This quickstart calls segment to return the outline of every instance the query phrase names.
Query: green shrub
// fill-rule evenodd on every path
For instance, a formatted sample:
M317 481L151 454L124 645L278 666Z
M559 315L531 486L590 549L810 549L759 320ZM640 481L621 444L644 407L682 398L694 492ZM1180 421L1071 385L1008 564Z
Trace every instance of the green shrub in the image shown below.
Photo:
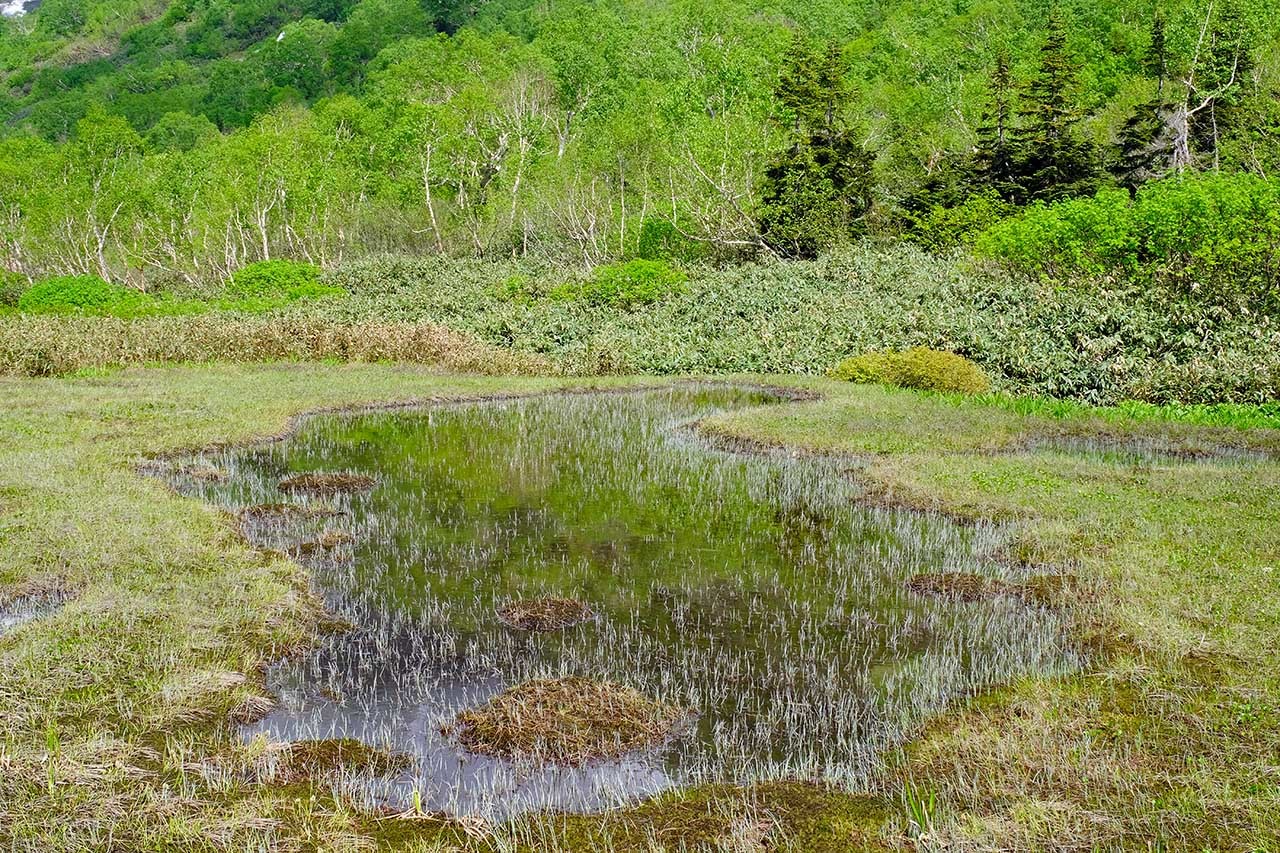
M971 243L1002 220L1018 210L1015 206L1005 201L994 191L972 195L962 203L952 207L934 206L926 213L912 218L912 240L922 246L932 249L943 249Z
M113 310L122 310L144 299L143 294L108 282L96 276L81 275L77 276L62 276L44 280L27 289L18 300L18 306L22 311L30 313L107 313Z
M706 245L683 235L671 221L662 218L648 217L643 221L638 239L636 255L638 259L654 261L690 263L705 259L709 253Z
M233 274L227 290L232 297L244 300L264 300L268 303L313 298L344 293L342 289L324 284L321 279L321 270L312 264L289 260L272 260L252 263L238 270ZM247 303L245 307L252 307L253 303Z
M598 267L592 278L580 284L562 286L551 293L555 297L626 309L652 304L683 290L687 278L683 272L661 261L634 259L635 260Z
M1103 190L1093 197L1035 206L986 230L975 242L977 251L1020 272L1061 282L1081 280L1129 281L1140 286L1157 286L1177 296L1236 309L1276 311L1280 306L1280 181L1247 174L1208 174L1165 179L1146 184L1132 200L1124 190Z
M844 360L831 371L832 377L859 383L882 383L911 389L974 394L990 391L990 382L981 368L970 360L953 353L918 347L899 352L891 351L865 354Z
M29 281L22 274L0 269L0 308L16 308L20 298L29 286Z

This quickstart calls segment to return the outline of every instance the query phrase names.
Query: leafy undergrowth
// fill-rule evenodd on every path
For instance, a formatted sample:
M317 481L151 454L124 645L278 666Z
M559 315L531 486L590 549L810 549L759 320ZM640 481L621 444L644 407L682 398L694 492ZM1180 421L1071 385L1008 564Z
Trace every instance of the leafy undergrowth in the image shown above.
M93 378L0 380L0 589L15 590L44 578L76 593L60 609L0 637L0 847L17 850L434 850L837 851L866 849L1267 850L1280 840L1280 678L1272 659L1280 641L1280 462L1118 464L1058 450L1025 451L1034 438L1060 434L1157 436L1182 443L1277 448L1278 431L1220 428L1086 411L1021 414L1004 405L820 380L770 379L820 390L828 399L733 412L707 426L750 439L862 455L869 496L1016 520L1019 537L1005 558L1068 571L1083 580L1056 593L1075 600L1081 640L1100 652L1088 671L1063 681L1016 683L934 722L866 796L785 783L742 789L718 787L681 792L607 815L524 819L504 828L448 823L427 815L393 818L363 809L322 780L272 781L243 770L267 756L263 744L241 744L227 718L262 700L257 668L326 627L300 568L280 554L251 552L217 511L171 494L134 470L143 456L280 432L297 411L348 404L552 390L566 380L443 376L407 366L232 366L128 371Z

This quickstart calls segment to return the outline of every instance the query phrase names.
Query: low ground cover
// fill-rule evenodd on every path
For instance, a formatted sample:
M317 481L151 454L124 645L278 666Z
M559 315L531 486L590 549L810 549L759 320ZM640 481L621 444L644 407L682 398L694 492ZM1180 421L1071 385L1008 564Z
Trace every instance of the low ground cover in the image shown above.
M1018 405L996 398L933 395L817 379L769 377L767 381L819 391L823 399L733 412L702 424L709 432L854 456L866 499L1011 520L1020 533L1005 558L1078 576L1082 585L1056 591L1078 615L1078 635L1100 653L1080 677L1021 683L969 703L928 727L873 790L857 796L795 784L687 791L604 816L525 820L502 828L454 825L424 816L390 819L357 806L325 780L266 782L244 769L268 758L265 744L242 744L227 720L256 695L255 674L262 663L307 641L324 621L301 567L282 554L252 552L218 512L137 475L138 463L159 453L280 433L301 410L355 404L553 390L573 379L450 376L411 366L285 364L132 370L66 379L0 379L0 541L0 590L54 588L72 593L60 609L0 634L0 845L16 850L171 849L553 849L925 849L946 844L1004 849L1266 850L1280 839L1280 677L1270 663L1280 643L1280 461L1117 463L1067 449L1026 450L1044 436L1131 436L1274 452L1280 439L1268 413L1236 410L1223 426L1204 410L1150 409L1133 412ZM609 388L653 381L616 378L591 381Z

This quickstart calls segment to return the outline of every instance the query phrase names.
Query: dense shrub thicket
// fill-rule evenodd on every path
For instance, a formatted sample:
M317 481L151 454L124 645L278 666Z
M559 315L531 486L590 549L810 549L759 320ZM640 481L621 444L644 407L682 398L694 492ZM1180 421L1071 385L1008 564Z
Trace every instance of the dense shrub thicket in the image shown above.
M977 250L1019 271L1085 287L1092 282L1123 281L1166 289L1173 296L1236 309L1272 312L1280 317L1280 182L1245 174L1199 176L1148 183L1132 198L1123 190L1105 190L1092 197L1064 201L1050 206L1034 205L1021 214L994 225L977 239Z
M551 292L556 298L576 300L629 310L656 302L680 291L687 278L683 272L657 260L634 259L630 261L600 266L586 281L561 286Z
M321 283L321 270L313 264L284 259L254 262L234 272L226 289L232 297L256 299L294 299L317 295L334 289L324 287Z
M561 300L545 295L563 282L564 272L548 266L443 259L372 258L340 266L326 280L351 292L346 300L313 303L300 310L342 323L369 319L437 322L498 345L547 356L571 371L652 373L799 372L822 374L847 357L869 352L927 347L956 353L977 362L1000 388L1099 403L1131 399L1155 402L1257 402L1280 397L1280 324L1266 315L1248 314L1161 290L1104 281L1087 288L1066 287L975 265L961 256L939 257L910 246L870 244L810 261L738 266L726 269L692 268L681 293L631 311L584 300ZM505 283L518 278L523 299L511 299Z
M117 309L126 308L137 301L141 294L91 275L55 277L39 282L22 293L17 302L19 309L31 313L102 313Z

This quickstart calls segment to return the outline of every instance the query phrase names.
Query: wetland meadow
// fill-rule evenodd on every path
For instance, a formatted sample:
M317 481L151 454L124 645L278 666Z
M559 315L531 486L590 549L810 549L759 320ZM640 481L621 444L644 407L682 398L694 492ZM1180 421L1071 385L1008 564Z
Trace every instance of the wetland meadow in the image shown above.
M137 368L76 378L4 380L0 577L0 840L12 850L623 850L1266 849L1276 834L1276 642L1280 432L1271 424L1233 424L1229 408L1101 409L992 395L966 397L777 375L708 380L496 378L369 364Z

